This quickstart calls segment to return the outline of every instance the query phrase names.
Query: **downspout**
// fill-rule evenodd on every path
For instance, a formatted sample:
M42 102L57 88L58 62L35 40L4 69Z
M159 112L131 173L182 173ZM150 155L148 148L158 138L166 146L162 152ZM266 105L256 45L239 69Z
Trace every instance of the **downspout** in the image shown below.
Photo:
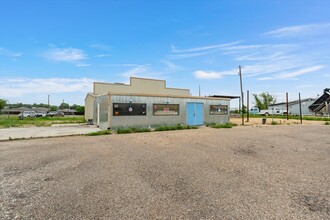
M109 93L108 96L108 131L110 128L110 124L111 110L111 102L110 104L111 98Z
M97 104L97 127L99 127L100 123L100 103L98 99Z

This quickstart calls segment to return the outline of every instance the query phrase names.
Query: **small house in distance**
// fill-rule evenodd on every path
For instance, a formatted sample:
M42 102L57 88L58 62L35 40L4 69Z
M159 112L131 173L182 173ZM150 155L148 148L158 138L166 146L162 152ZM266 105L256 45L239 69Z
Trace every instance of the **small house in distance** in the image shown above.
M163 80L150 79L131 77L130 84L106 83L95 82L93 85L93 93L88 93L85 100L85 119L91 121L96 125L103 129L114 129L132 127L138 127L151 128L166 125L170 126L179 124L190 125L202 125L206 123L225 123L229 121L230 98L190 96L190 92L188 89L172 88L166 87L166 82Z
M302 99L301 102L302 115L311 115L313 114L309 109L308 107L315 101L315 98L304 98L306 99ZM294 115L300 115L299 99L294 101L292 101L288 102L288 106L289 114ZM277 109L285 111L287 110L286 103L287 102L282 102L280 103L276 103L268 106L268 109Z

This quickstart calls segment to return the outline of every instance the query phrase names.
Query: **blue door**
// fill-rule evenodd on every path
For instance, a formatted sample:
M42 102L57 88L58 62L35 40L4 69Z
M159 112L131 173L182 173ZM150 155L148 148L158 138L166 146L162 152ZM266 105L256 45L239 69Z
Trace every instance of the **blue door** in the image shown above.
M187 103L186 107L187 125L202 125L204 124L203 117L203 103L199 103L191 102L192 103Z

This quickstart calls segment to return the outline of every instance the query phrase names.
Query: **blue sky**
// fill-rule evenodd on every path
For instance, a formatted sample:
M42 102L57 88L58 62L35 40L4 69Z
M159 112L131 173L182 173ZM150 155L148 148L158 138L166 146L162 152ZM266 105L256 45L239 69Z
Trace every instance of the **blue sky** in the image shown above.
M131 76L161 79L167 80L167 87L189 88L193 96L198 94L198 88L200 84L202 95L240 95L238 65L242 65L243 89L254 93L269 92L277 97L278 102L283 101L287 91L291 100L296 99L300 91L303 98L314 97L322 93L324 88L330 87L330 0L207 0L183 0L179 1L169 0L116 0L96 0L60 0L54 1L28 0L0 0L0 98L8 99L10 103L47 103L47 96L51 95L51 104L59 105L63 100L70 104L83 104L86 93L92 91L92 82L96 81L128 83Z

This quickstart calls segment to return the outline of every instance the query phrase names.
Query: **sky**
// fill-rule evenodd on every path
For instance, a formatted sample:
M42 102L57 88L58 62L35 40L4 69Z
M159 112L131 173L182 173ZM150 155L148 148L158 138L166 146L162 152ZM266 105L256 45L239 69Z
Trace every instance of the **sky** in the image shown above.
M302 98L314 98L323 93L323 88L330 88L330 0L185 0L67 0L0 0L0 98L5 99L12 103L46 103L50 95L50 104L57 105L63 102L83 105L87 92L92 92L93 81L129 83L129 76L166 80L168 87L190 89L192 95L198 95L200 86L202 96L215 95L240 95L240 85L238 71L238 65L242 66L243 90L255 94L268 92L276 97L278 102L283 102L288 91L290 100L296 100L300 91ZM232 106L237 106L238 101L233 101ZM250 107L254 104L251 96Z

